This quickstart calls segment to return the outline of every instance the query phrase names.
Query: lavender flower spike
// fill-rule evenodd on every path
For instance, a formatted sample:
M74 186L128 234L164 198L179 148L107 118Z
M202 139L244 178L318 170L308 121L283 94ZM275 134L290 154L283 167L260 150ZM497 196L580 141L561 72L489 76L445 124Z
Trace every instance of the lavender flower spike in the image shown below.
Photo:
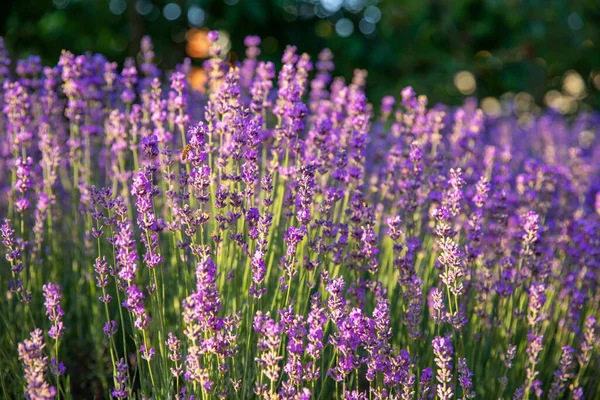
M43 342L43 333L39 328L30 333L31 339L27 339L18 345L18 350L19 358L24 364L26 387L26 398L40 400L53 400L57 392L55 387L49 385L44 378L48 363L48 358L43 355L43 350L45 346Z
M435 361L437 365L436 378L438 382L437 389L437 395L442 400L447 400L453 397L453 390L451 385L452 377L452 370L453 348L450 339L438 336L436 336L432 342L433 350L435 357Z

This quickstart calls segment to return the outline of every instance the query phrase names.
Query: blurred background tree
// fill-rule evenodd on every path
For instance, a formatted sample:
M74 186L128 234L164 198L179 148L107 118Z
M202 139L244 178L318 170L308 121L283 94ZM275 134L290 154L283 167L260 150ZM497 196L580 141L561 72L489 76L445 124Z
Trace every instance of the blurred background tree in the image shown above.
M374 101L384 94L399 93L401 86L412 85L418 93L427 94L432 102L461 103L466 95L476 95L492 112L501 96L517 96L517 100L532 105L551 105L568 114L582 108L600 108L600 0L260 0L6 0L0 3L0 35L4 36L13 58L21 58L31 54L39 54L45 63L55 63L63 47L79 54L88 51L104 53L109 59L121 62L127 57L137 55L141 37L147 34L153 38L160 68L170 69L186 55L193 56L194 65L201 65L203 53L192 42L203 37L203 30L216 29L222 32L232 62L244 56L243 38L250 33L263 37L263 59L278 60L286 44L296 44L300 51L316 56L320 48L329 47L335 54L337 74L350 78L354 68L363 68L369 71L368 89Z

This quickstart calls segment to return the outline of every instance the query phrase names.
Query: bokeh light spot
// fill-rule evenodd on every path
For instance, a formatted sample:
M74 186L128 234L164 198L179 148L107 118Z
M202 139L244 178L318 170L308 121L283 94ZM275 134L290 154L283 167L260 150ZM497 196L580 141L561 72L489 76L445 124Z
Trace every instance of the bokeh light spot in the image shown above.
M534 97L530 94L526 92L519 92L515 97L515 104L517 113L520 114L525 113L531 111L534 104Z
M353 33L354 29L354 25L352 21L350 19L346 18L341 18L343 19L338 20L335 25L335 29L337 34L342 37L348 37Z
M454 84L457 89L461 94L465 95L469 95L474 93L476 89L476 81L474 76L471 72L467 71L459 71L454 77Z
M327 20L323 19L323 20L318 21L316 25L315 26L315 31L318 37L326 38L331 37L333 30L331 25Z
M206 91L206 87L207 77L206 71L202 68L194 67L188 76L188 80L192 88L203 93Z
M562 95L559 91L555 90L550 90L545 94L544 99L544 103L548 106L557 109L558 107L558 102L559 102Z
M322 0L322 4L324 9L329 12L332 13L337 12L341 7L343 3L343 0Z
M370 6L365 9L364 14L364 19L368 22L374 24L375 24L380 21L381 17L381 12L379 8L375 6Z
M593 83L596 89L600 91L600 72L593 77Z
M168 20L175 20L181 16L181 8L178 4L174 3L168 3L163 9L163 16Z
M502 109L499 100L493 97L487 97L482 100L481 106L485 114L491 117L496 117L501 115Z
M572 30L579 30L583 28L584 24L584 23L580 16L576 12L572 12L567 18L567 22L569 26Z
M53 4L59 9L63 9L67 7L70 1L68 0L53 0Z
M191 6L188 10L187 17L189 22L191 26L199 27L203 25L205 21L205 13L203 9L198 6Z
M594 143L595 139L595 132L591 130L582 130L580 133L578 138L579 144L583 149L587 149L591 147Z
M565 73L563 77L563 90L568 94L577 98L583 98L586 93L585 83L583 79L579 73L575 71L571 70Z
M145 0L138 0L136 3L136 11L140 14L146 16L153 12L154 6L151 1Z
M360 20L359 25L359 29L363 34L367 35L371 35L375 30L376 25L373 23L368 21L364 18Z
M109 9L113 14L117 15L121 15L125 11L127 6L125 1L123 0L111 0L109 4Z
M199 30L194 28L188 30L186 34L186 53L189 57L196 58L204 58L208 57L211 44L207 37L208 31L204 30Z

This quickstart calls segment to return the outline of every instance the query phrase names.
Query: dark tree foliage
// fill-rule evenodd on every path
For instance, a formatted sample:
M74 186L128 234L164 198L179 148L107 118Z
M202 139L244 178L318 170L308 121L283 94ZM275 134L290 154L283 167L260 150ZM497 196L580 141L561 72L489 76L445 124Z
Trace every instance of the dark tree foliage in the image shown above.
M356 12L343 7L324 18L315 15L315 6L323 0L9 0L0 2L0 35L4 36L14 58L39 53L45 63L53 63L63 47L79 54L88 51L102 53L119 62L137 54L140 38L145 34L152 35L162 68L171 68L185 55L185 32L190 28L187 13L191 6L200 6L205 14L203 27L228 31L231 36L233 61L243 53L243 38L251 33L268 39L263 47L263 58L278 60L286 43L298 44L300 50L315 56L322 47L330 47L336 56L336 72L350 78L354 67L369 69L369 93L374 100L391 87L413 86L417 92L427 93L433 102L460 103L464 98L453 86L453 76L460 70L472 71L477 80L477 97L498 96L504 93L525 91L532 94L540 105L547 90L561 88L563 74L571 69L577 71L587 83L587 96L582 102L582 107L599 107L600 94L592 79L600 70L600 3L596 0L530 0L526 1L508 0L394 0L342 2L363 4ZM368 4L381 9L381 17L372 34L365 35L357 28ZM354 22L354 32L348 37L340 37L335 30L335 23L341 18L347 18ZM170 21L161 13L171 1L177 3L181 10L180 18ZM112 6L127 4L121 15L110 10Z

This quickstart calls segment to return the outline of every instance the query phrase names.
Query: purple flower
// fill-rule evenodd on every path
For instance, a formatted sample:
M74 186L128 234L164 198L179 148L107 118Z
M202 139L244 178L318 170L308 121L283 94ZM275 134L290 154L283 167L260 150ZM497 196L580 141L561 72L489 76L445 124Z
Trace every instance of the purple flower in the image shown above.
M366 393L355 390L351 390L353 391L346 391L343 395L344 400L367 400L367 398L368 398Z
M376 304L373 313L374 326L378 339L387 341L391 340L392 334L390 312L389 308L389 304L386 299L379 299Z
M300 315L293 315L293 312L290 306L290 311L292 311L289 323L285 327L282 314L282 319L281 323L287 335L288 341L286 348L288 353L288 360L284 367L284 370L287 374L289 378L288 384L293 385L301 385L305 376L304 365L302 364L302 360L304 352L304 343L307 332L305 326L304 316Z
M182 372L182 367L179 363L182 357L180 349L180 340L171 332L169 332L167 341L165 343L169 350L169 357L171 361L175 364L175 367L171 367L170 370L173 376L177 377L181 375L183 371Z
M458 361L458 366L459 382L463 392L463 398L471 399L475 397L476 393L472 390L473 388L472 377L473 375L469 369L467 363L466 359L460 357Z
M255 359L259 366L262 373L271 381L276 381L279 377L280 368L279 361L284 357L278 356L281 339L282 327L267 315L263 314L259 311L255 316L254 321L254 329L259 335L258 346L257 344L258 355Z
M272 214L267 212L267 213L258 217L258 221L256 223L256 229L257 243L255 252L252 257L251 263L252 273L252 280L253 282L250 287L250 294L255 298L261 298L267 289L262 286L266 275L265 254L267 247L269 230L272 223ZM256 218L252 218L253 221Z
M15 162L16 168L16 172L17 180L15 184L15 188L24 196L25 194L32 185L31 176L31 168L33 164L33 161L31 157L29 157L25 160L19 157Z
M386 120L392 112L396 101L394 97L392 96L384 96L381 101L381 109L382 117L385 121Z
M572 378L575 367L574 360L574 356L575 350L569 346L564 346L562 349L562 355L560 359L558 369L554 371L554 376L548 396L549 399L558 399L562 394L564 392L566 383Z
M444 194L443 204L448 210L453 217L457 216L460 212L461 208L460 206L460 202L463 198L462 188L466 183L462 177L462 170L459 168L455 169L450 169L450 177L447 183L449 187Z
M3 111L8 123L7 128L8 137L13 149L20 153L21 149L28 147L32 137L32 132L30 131L31 115L30 111L31 105L31 100L26 88L18 81L14 82L4 81L3 86L4 98Z
M97 257L94 264L94 270L96 274L96 282L97 287L102 288L106 287L109 282L108 274L109 276L109 270L108 265L104 256L103 258Z
M61 292L58 286L52 283L50 283L43 286L43 291L45 299L46 314L53 325L47 335L52 338L58 340L61 338L64 333L65 328L62 319L64 312L60 305L60 300L62 296Z
M113 397L120 399L127 398L129 394L129 389L127 385L128 377L128 367L124 359L122 357L119 362L117 362L115 370L114 378L115 382L115 387L111 393Z
M595 332L596 326L597 321L595 316L591 315L585 320L583 338L581 345L581 351L578 357L579 362L582 367L587 365L590 361L592 352L594 348L596 341L596 336Z
M121 100L126 104L131 104L135 101L136 95L136 87L138 79L138 75L136 67L133 65L123 67L121 74L121 82L123 85L123 91L121 95Z
M509 345L508 349L506 353L504 362L507 369L508 369L512 368L514 359L516 354L517 346L513 345Z
M300 167L298 172L297 189L296 202L295 200L296 210L296 216L299 222L303 225L307 225L312 219L311 210L311 205L313 201L314 193L314 189L316 185L315 180L315 168L314 164L308 164Z
M196 276L197 280L196 289L182 303L184 321L188 324L192 323L199 324L199 328L203 331L216 331L220 329L223 323L222 319L218 317L221 307L221 300L220 295L216 287L216 266L209 256L203 255L201 260L196 267Z
M583 388L579 387L578 387L573 390L573 399L576 400L583 400L584 398L584 392Z
M261 62L258 63L256 70L256 75L250 89L250 93L252 97L250 108L255 115L262 120L262 112L271 105L271 101L267 98L273 86L272 81L275 75L275 68L273 63L269 62Z
M66 373L66 368L63 362L59 362L56 358L52 358L50 366L50 369L53 374L57 376L60 376Z
M138 256L136 250L136 245L131 224L127 219L124 218L117 222L115 237L113 241L116 251L116 269L119 279L124 280L128 286L135 278L137 270L137 260Z
M242 83L242 87L249 88L252 82L252 80L256 67L256 59L260 54L260 48L261 40L259 36L246 36L244 39L244 44L246 47L246 58L242 62L241 71Z
M325 309L321 307L321 302L317 293L311 298L310 307L310 311L306 320L308 324L308 332L307 336L308 342L306 346L306 354L313 359L313 364L317 370L312 369L314 374L318 373L318 366L316 367L316 363L321 357L324 347L325 347L323 341L325 335L324 328L327 321L327 316L325 313Z
M453 390L451 385L452 377L452 371L453 349L450 339L443 337L436 336L432 342L433 350L435 357L435 361L438 368L436 373L439 384L437 386L437 396L441 399L446 400L453 397Z
M209 31L209 32L207 36L208 40L209 40L212 42L216 42L219 38L219 34L218 32L213 30L214 31Z
M154 348L147 348L145 344L142 344L139 350L143 359L149 362L154 358L155 352Z
M425 368L421 373L420 381L419 385L420 391L419 400L424 400L428 398L428 394L432 388L434 374L431 368Z
M0 84L9 79L10 77L10 72L9 68L11 61L7 50L4 42L4 38L0 38Z
M336 324L339 323L345 314L346 299L344 297L342 293L345 287L344 278L340 277L327 282L326 290L331 295L327 301L330 317Z
M539 215L532 211L530 211L524 216L523 227L524 232L522 237L523 243L523 255L529 256L533 254L534 246L538 241L540 237L539 231L540 231L539 219Z
M529 299L527 319L530 326L532 327L538 324L541 320L540 312L546 301L545 291L546 289L544 285L540 283L535 283L531 285L529 293Z
M386 223L388 227L388 234L392 240L397 240L403 236L404 234L402 227L402 221L399 215L397 215L393 217L389 217L386 219Z
M103 330L104 334L108 337L111 337L115 335L118 331L117 325L116 321L112 320L110 321L105 323Z
M19 359L24 365L26 388L26 397L32 399L49 400L53 399L57 392L55 387L49 385L45 379L45 372L47 368L48 358L43 355L43 350L45 346L43 342L43 333L39 328L30 333L31 339L26 339L18 345L18 351Z
M10 263L12 273L18 275L24 270L24 265L21 256L21 245L15 237L15 232L11 225L10 220L5 218L1 227L0 226L0 231L2 238L2 242L6 249L5 259ZM22 281L18 278L9 281L9 287L10 291L20 294L20 300L28 304L30 298L30 294L24 287Z
M148 328L151 319L146 313L143 301L145 298L144 294L139 289L136 285L130 285L126 291L126 298L121 305L126 308L130 312L137 317L134 323L135 327L141 330Z
M528 335L528 344L526 350L528 357L529 365L526 369L526 374L527 378L524 390L528 391L535 378L539 373L536 369L536 366L539 362L539 358L540 354L543 349L543 335L538 335L531 332Z
M297 274L296 262L296 254L297 246L304 238L307 232L306 227L298 228L290 226L287 231L284 237L284 242L287 246L285 256L283 260L283 268L290 279Z

